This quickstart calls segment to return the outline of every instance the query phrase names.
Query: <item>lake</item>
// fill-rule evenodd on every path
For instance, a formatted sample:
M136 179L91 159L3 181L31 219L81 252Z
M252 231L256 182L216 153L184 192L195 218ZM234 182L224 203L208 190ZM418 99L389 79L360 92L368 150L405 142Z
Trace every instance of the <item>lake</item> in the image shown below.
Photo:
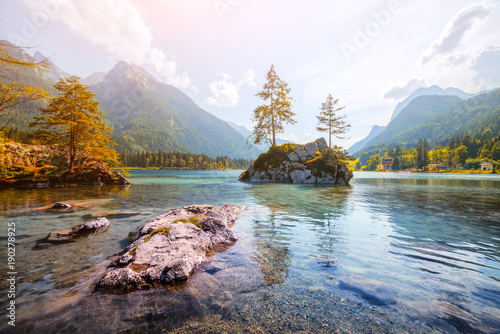
M423 333L434 332L457 333L498 333L500 329L500 175L467 175L357 172L348 187L281 184L254 184L237 182L240 171L133 170L130 187L116 186L4 190L0 191L0 246L2 253L0 331L16 333L88 333L101 332L124 333L349 333ZM106 295L91 292L95 283L103 275L110 257L129 245L128 233L168 209L193 204L222 205L226 203L249 206L240 216L233 228L239 238L236 244L224 252L213 254L183 286L137 291L123 295ZM90 239L38 249L35 244L50 232L69 228L89 220L89 215L101 212L115 213L136 210L136 215L109 218L111 226L108 231ZM16 328L7 325L8 285L7 253L7 223L16 225ZM54 213L36 209L58 201L80 203L80 210Z

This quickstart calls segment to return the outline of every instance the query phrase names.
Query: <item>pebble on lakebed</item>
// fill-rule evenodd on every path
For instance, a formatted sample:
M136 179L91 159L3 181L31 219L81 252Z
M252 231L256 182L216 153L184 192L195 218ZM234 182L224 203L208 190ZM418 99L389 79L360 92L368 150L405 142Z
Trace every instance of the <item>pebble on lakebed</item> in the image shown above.
M192 205L179 208L171 209L131 233L135 241L125 249L113 266L97 284L94 290L110 293L125 293L137 290L146 290L158 285L164 285L188 280L198 266L205 261L210 252L224 249L237 241L237 235L229 228L234 225L239 212L246 209L245 205L237 206L225 205L221 207L214 207L210 205Z

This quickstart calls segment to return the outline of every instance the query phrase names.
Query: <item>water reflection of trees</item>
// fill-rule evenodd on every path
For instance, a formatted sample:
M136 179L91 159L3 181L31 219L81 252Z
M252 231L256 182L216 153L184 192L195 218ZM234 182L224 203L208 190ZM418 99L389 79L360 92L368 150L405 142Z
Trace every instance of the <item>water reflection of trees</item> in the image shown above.
M128 189L129 185L111 185L107 186L82 186L74 187L56 188L39 188L17 189L12 188L0 190L0 214L19 214L41 206L51 204L55 202L63 202L73 200L85 200L90 198L95 199L106 199L111 197L126 196L131 192Z
M257 250L252 256L252 260L256 263L263 275L263 281L269 286L283 283L288 276L289 268L291 261L291 254L289 248L289 244L290 240L280 228L276 228L275 220L276 216L271 213L268 221L256 221L254 231L256 238L254 244Z
M346 241L343 218L348 210L348 202L351 191L351 187L278 184L260 184L252 186L251 190L258 204L266 208L267 212L256 220L253 227L257 251L253 258L262 272L264 282L269 285L282 284L287 278L292 258L290 248L298 243L307 244L306 248L310 255L314 255L317 262L322 266L332 267L336 265L336 255L344 249L343 245Z

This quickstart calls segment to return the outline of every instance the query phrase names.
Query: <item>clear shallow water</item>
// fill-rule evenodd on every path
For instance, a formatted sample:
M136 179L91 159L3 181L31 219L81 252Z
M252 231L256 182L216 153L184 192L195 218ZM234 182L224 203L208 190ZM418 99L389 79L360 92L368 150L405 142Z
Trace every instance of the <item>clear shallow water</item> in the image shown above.
M251 333L314 332L324 333L339 332L373 333L402 332L497 333L500 329L500 177L493 175L464 175L377 173L356 173L349 187L336 187L278 184L249 184L236 181L239 171L133 171L131 187L85 187L58 189L5 190L0 192L0 246L6 250L7 222L15 222L17 230L17 326L13 329L6 326L5 307L7 299L6 269L1 274L1 330L20 333L89 332L213 332ZM92 294L93 285L101 277L111 255L120 251L128 244L127 233L168 209L191 204L221 205L226 203L249 206L233 227L240 240L226 252L214 254L197 272L183 289L140 291L120 296ZM52 231L72 227L85 221L84 216L92 212L139 211L139 215L123 218L110 218L111 229L92 239L35 250L36 241ZM380 306L360 290L342 289L341 281L348 282L353 276L365 283L362 289L372 284L382 287L396 300L395 304ZM76 212L56 213L32 210L56 201L77 202L82 208Z

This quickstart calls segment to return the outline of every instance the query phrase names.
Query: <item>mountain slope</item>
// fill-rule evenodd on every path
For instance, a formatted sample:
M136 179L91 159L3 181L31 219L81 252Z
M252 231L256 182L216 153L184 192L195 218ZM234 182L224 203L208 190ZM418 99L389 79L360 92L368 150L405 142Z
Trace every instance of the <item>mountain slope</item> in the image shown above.
M348 151L351 155L363 149L366 145L369 142L374 138L380 134L380 133L387 127L383 126L374 125L371 130L368 136L358 142L354 144L349 148L348 147Z
M36 51L33 57L36 62L41 62L45 60L49 65L48 72L43 72L46 77L55 81L69 76L71 75L61 69L57 66L47 57L42 54L38 51Z
M401 137L404 140L418 137L430 139L435 144L446 144L448 140L452 137L467 135L478 140L484 131L489 128L496 135L500 133L500 88L487 93L481 94L460 102L452 108L420 125L412 128L405 132Z
M239 133L246 139L252 134L252 131L243 126L235 124L235 123L228 121L227 122L228 124ZM270 146L269 144L264 144L258 145L252 144L252 146L256 146L259 150L263 152L267 152L269 150ZM290 143L295 144L297 144L291 141L278 138L276 138L276 146L280 146L286 143Z
M451 87L444 89L435 85L430 87L424 88L419 88L416 90L404 100L398 103L391 117L391 121L395 119L404 108L412 101L416 98L420 96L429 95L444 95L457 96L462 99L471 98L474 95L462 91L459 89Z
M462 101L458 96L437 95L429 96L425 95L417 97L413 100L401 111L397 117L388 124L384 131L367 143L366 147L389 143L418 141L420 137L408 136L408 130L420 125L437 116L449 110ZM420 138L426 138L424 135Z
M117 144L116 150L143 151L181 151L191 153L206 154L213 157L226 155L231 158L255 158L262 152L253 146L249 151L245 138L225 122L219 119L197 106L190 98L175 87L163 84L138 66L121 62L105 75L96 73L83 80L84 84L96 83L90 86L96 94L95 100L101 102L100 107L106 116L105 122L114 128L113 138ZM43 72L31 69L21 70L16 74L0 70L0 81L9 84L15 82L22 86L38 86L48 91L52 97L58 95L53 86L57 77L69 75L52 63L50 72ZM49 100L29 102L7 109L0 122L7 120L14 115L18 115L8 126L25 131L34 131L26 125L33 121L33 117L40 115L39 108L47 106ZM7 51L16 58L32 62L45 59L39 52L36 59L22 49L3 41L7 45L11 45Z
M444 89L438 86L434 85L426 88L418 88L404 100L398 103L393 113L389 125L400 114L402 110L406 108L413 100L421 96L430 96L434 95L447 96L456 96L462 99L466 99L476 95L464 92L459 89L451 87ZM374 128L367 137L351 146L348 151L354 154L362 150L367 147L367 145L379 132L372 135ZM484 93L482 92L477 94Z
M34 69L15 68L10 71L0 68L0 83L5 83L8 87L14 83L22 87L25 86L32 87L36 86L43 89L53 96L57 93L53 87L55 80L49 77L47 72ZM38 100L20 104L4 110L4 115L0 119L0 128L12 117L18 115L7 125L12 128L17 128L20 130L30 130L27 124L33 121L33 117L40 115L39 109L47 106L48 100ZM30 56L24 49L20 48L9 42L2 40L0 44L5 45L4 50L12 56L23 61L34 62L38 61L34 57Z
M246 139L225 122L219 119L197 106L190 98L175 87L161 83L140 67L121 61L104 77L102 82L90 87L96 94L96 100L101 101L101 108L105 113L107 123L114 128L113 137L118 146L117 150L141 151L145 150L154 151L162 150L167 151L183 151L193 153L204 153L210 156L225 155L232 158L255 158L260 152L254 148L249 150L245 146Z
M490 129L494 135L500 134L500 88L490 92L477 95L466 100L462 100L456 96L422 96L415 99L389 124L385 130L366 145L362 151L368 151L398 144L408 144L413 148L421 137L428 140L431 146L438 145L446 145L451 138L467 135L474 139L480 139L482 134L486 129ZM357 157L361 156L362 152L358 151L355 155Z
M82 79L81 82L83 85L87 85L88 86L97 84L101 82L102 82L104 77L107 73L107 72L102 71L104 72L95 72L87 77Z

